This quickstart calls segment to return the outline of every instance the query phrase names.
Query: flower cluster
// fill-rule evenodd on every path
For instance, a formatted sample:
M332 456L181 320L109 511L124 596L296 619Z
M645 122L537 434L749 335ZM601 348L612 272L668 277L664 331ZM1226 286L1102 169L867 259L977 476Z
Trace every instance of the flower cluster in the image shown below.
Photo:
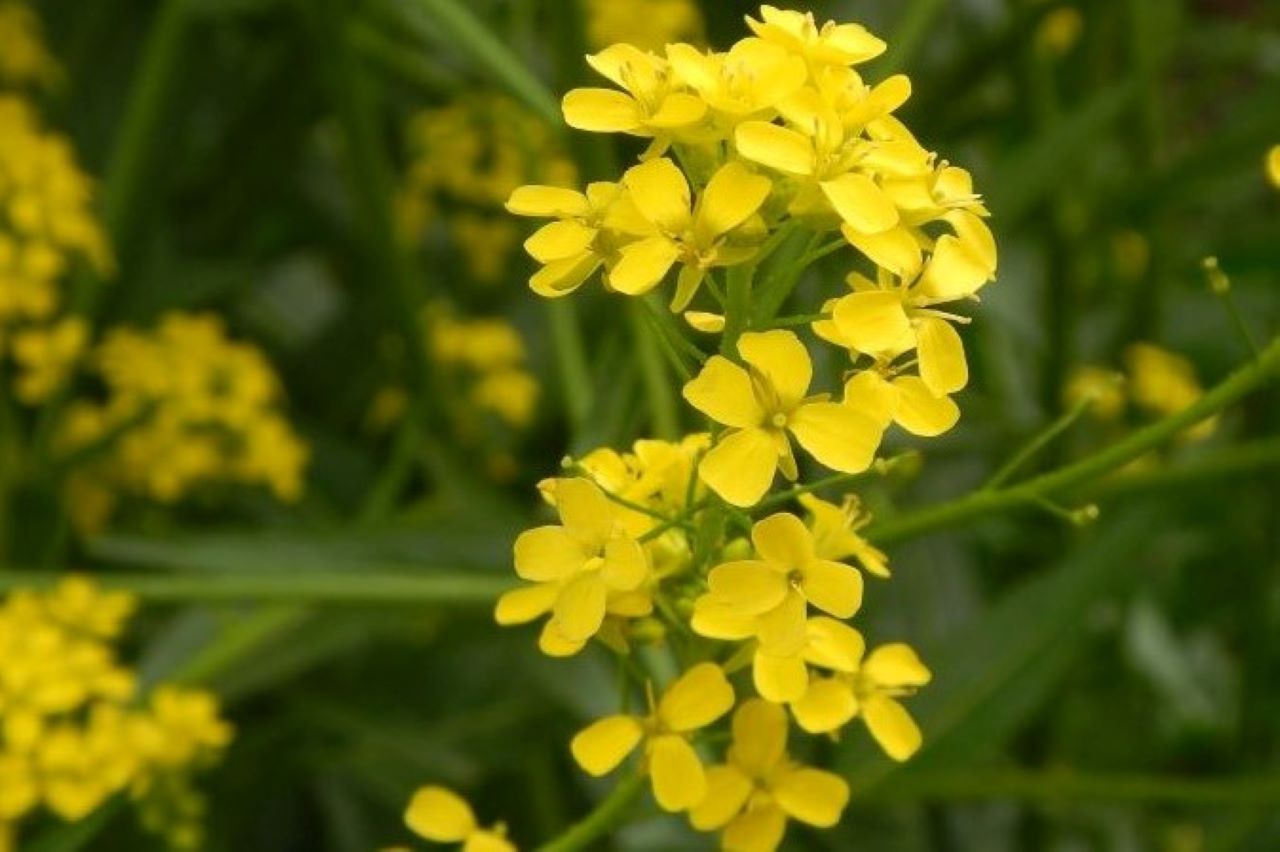
M418 113L408 124L406 149L410 161L396 199L397 225L402 241L413 244L429 236L433 225L440 224L448 238L460 251L470 276L479 283L492 283L500 279L520 232L502 212L502 205L513 189L528 181L569 186L576 178L576 168L563 153L551 129L539 118L502 94L484 94Z
M506 205L516 215L550 218L524 245L541 267L529 283L543 297L565 297L598 273L608 291L643 298L674 278L669 303L699 332L720 336L714 355L687 339L675 348L690 365L682 396L710 427L678 441L641 440L626 454L605 448L566 462L568 475L541 484L560 521L526 531L515 541L514 564L525 585L502 596L495 613L501 625L544 620L538 646L552 657L578 654L595 638L621 657L630 683L622 711L587 726L570 743L574 759L589 775L608 775L634 754L660 808L685 813L695 830L719 832L724 849L775 849L789 819L824 828L837 823L850 794L845 780L788 756L788 730L835 737L860 720L890 758L905 761L922 745L922 733L901 701L929 682L932 674L908 644L872 646L849 622L863 607L864 575L888 578L888 558L863 534L871 519L854 494L832 503L814 493L892 465L876 458L888 429L928 438L950 430L961 413L953 397L969 380L957 306L972 302L996 272L996 246L968 173L924 149L893 114L911 92L905 76L868 85L854 67L884 51L885 44L861 27L766 6L748 23L754 33L723 54L669 43L660 55L620 43L587 58L593 68L617 87L573 90L562 102L567 123L584 131L621 133L648 141L639 161L615 182L594 182L581 191L541 184L517 188ZM844 251L843 285L797 288L806 268ZM847 366L832 387L810 351L819 342L836 346ZM831 479L774 491L778 476L795 483L807 468L804 455L839 473ZM681 335L681 328L660 309L645 311L657 333ZM680 674L660 679L646 668L653 655L666 655ZM801 292L808 301L788 318L777 313ZM727 723L732 742L721 751L715 729ZM627 709L642 694L644 710Z
M1067 404L1087 404L1092 415L1104 422L1115 421L1123 415L1129 403L1148 414L1163 417L1178 413L1196 402L1204 393L1192 363L1184 357L1151 343L1137 342L1127 346L1122 356L1126 370L1124 374L1091 364L1079 365L1072 373L1064 389ZM1209 437L1216 430L1217 418L1211 417L1186 430L1181 437L1183 441L1198 441Z
M659 50L668 43L676 41L701 42L704 28L701 12L694 0L585 0L587 16L587 39L592 48L603 48L624 40L644 50Z
M433 306L427 313L428 336L434 361L449 384L448 390L453 398L466 399L474 409L493 414L512 427L524 427L531 421L539 394L537 379L525 367L526 353L520 333L506 320L499 318L462 319L453 316L440 306Z
M0 840L13 838L22 820L42 807L66 821L82 820L115 794L125 790L140 805L145 821L178 848L195 848L199 843L198 807L176 812L168 805L173 790L182 790L188 799L196 795L189 785L192 772L213 762L231 740L231 727L219 717L216 699L203 691L161 685L147 696L139 695L135 675L116 660L115 646L135 606L128 594L103 592L85 577L67 577L49 592L16 591L0 605ZM147 813L166 815L163 819L145 819Z
M87 327L77 318L59 316L64 306L58 284L76 264L88 264L100 274L110 271L112 262L107 242L92 210L93 184L80 170L67 139L44 130L32 108L17 96L0 94L0 361L7 355L16 365L14 396L28 404L40 403L58 389L67 378L87 344ZM0 22L16 8L0 7ZM0 36L0 54L5 53Z
M73 513L83 528L101 525L119 496L134 495L170 504L202 486L225 483L267 487L278 500L295 500L301 495L308 450L280 411L281 390L275 374L263 354L251 345L230 340L220 320L213 315L169 313L151 330L113 328L91 356L91 367L106 388L105 400L78 399L68 408L59 442L65 455L81 459L70 482Z
M57 63L48 52L43 42L39 20L25 4L8 0L0 3L0 86L12 86L47 85L58 79L61 72Z

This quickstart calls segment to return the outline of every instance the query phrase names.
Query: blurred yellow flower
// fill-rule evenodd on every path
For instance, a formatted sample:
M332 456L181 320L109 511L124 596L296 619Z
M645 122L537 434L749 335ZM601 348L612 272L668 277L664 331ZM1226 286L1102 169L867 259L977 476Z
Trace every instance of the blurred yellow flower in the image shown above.
M1064 390L1064 403L1072 406L1088 400L1089 411L1100 420L1107 421L1115 420L1123 413L1126 402L1124 376L1112 370L1092 365L1080 365L1071 372Z
M506 826L500 822L488 829L480 828L469 804L450 790L437 786L424 786L415 792L403 817L409 829L422 838L437 843L463 843L463 852L516 852L516 846L506 839Z
M1178 413L1193 404L1204 394L1191 362L1178 354L1149 343L1140 342L1129 345L1123 354L1128 374L1128 387L1131 398L1136 405L1162 416ZM1182 433L1185 440L1201 440L1211 435L1216 428L1217 420L1216 415L1200 422Z
M708 360L699 375L685 385L683 393L689 403L715 421L730 427L703 459L699 469L702 480L728 502L745 507L756 504L767 491L778 469L789 479L797 477L797 467L787 435L791 435L822 464L842 472L855 473L866 469L872 462L883 432L883 424L854 408L820 398L806 398L813 370L807 351L793 332L782 330L741 334L737 350L747 366L743 367L717 354Z
M587 11L587 37L591 46L597 50L622 41L646 51L661 51L666 44L677 41L700 41L703 33L703 19L697 3L692 0L585 0Z
M0 2L0 84L21 86L30 84L47 85L57 80L61 72L57 63L48 52L43 42L40 23L31 9L21 2L9 2Z
M788 719L780 706L752 698L739 705L732 722L733 741L723 764L712 766L706 771L707 793L688 815L693 828L703 831L723 830L722 848L772 852L782 842L788 817L817 828L830 828L838 822L849 797L849 786L840 776L792 761L786 751Z
M578 764L592 776L601 776L613 771L644 739L646 765L655 798L663 809L673 812L686 810L699 804L707 792L706 772L698 755L688 741L692 733L714 722L730 710L734 702L734 692L720 667L712 663L701 663L692 667L671 684L647 716L615 715L602 718L578 733L571 742L571 751Z
M1036 29L1034 39L1037 48L1050 56L1058 58L1065 56L1077 43L1084 28L1084 17L1078 9L1069 5L1055 8L1045 14Z
M1280 145L1275 145L1267 152L1265 165L1267 176L1271 183L1276 189L1280 190Z
M14 392L18 399L27 404L37 404L47 399L61 388L76 365L87 343L88 327L81 319L70 317L48 326L24 327L14 334L12 344L13 357L20 371L14 382Z

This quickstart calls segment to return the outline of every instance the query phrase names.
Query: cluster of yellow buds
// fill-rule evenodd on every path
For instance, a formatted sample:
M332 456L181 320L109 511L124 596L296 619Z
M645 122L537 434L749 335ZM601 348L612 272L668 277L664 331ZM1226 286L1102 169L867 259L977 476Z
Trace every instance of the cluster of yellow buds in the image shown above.
M220 318L207 314L169 313L151 330L113 328L91 355L91 369L101 379L107 394L100 403L81 398L70 405L61 428L60 447L66 455L80 459L70 483L73 514L82 527L92 529L104 522L118 496L134 495L172 504L198 487L225 483L267 487L277 499L291 501L301 496L308 450L280 411L281 385L267 360L256 347L229 339Z
M1087 404L1091 414L1103 422L1115 421L1123 415L1129 403L1148 414L1163 417L1178 413L1196 402L1204 393L1192 363L1184 357L1157 345L1145 342L1135 342L1126 347L1123 354L1125 373L1091 364L1079 365L1072 373L1064 389L1065 401L1069 404ZM1217 428L1217 416L1202 421L1184 432L1181 437L1185 442L1207 439Z
M461 253L471 278L480 283L492 283L500 279L519 237L519 230L502 211L502 205L513 189L529 181L570 186L576 179L576 167L563 153L555 135L545 122L504 95L485 93L416 114L408 125L406 147L410 162L397 197L397 225L402 241L412 244L429 236L430 227L439 221L448 237Z
M577 654L594 638L627 659L624 708L583 729L570 744L575 761L592 776L610 774L632 754L663 810L684 813L695 830L719 832L723 848L772 850L781 843L788 819L823 828L837 824L850 794L844 779L788 757L788 730L835 737L859 719L891 759L906 760L921 746L923 736L902 702L932 677L910 646L893 642L872 648L849 622L863 606L864 578L889 576L888 558L860 533L871 519L851 493L833 504L813 493L873 469L885 432L894 426L921 438L946 433L960 417L953 395L967 385L968 371L955 305L971 302L996 273L996 245L968 173L923 148L893 113L911 94L905 76L869 85L853 67L882 53L886 44L863 28L765 6L747 22L754 33L723 54L671 43L659 54L621 43L587 58L592 67L618 88L575 89L563 99L565 118L575 128L648 139L640 160L616 182L592 183L583 192L544 184L519 187L506 205L516 215L552 218L525 243L540 267L529 283L540 296L565 297L599 272L606 290L641 298L674 277L670 306L699 331L720 336L714 355L690 340L672 348L694 363L682 396L711 426L678 442L639 440L627 454L605 448L568 462L568 475L541 484L561 522L525 531L514 543L515 571L528 584L502 596L495 612L499 624L520 624L545 617L538 646L552 657ZM847 257L845 282L788 317L778 317L808 266L843 249ZM822 387L809 347L832 343L849 356L836 393ZM803 472L794 445L839 476L774 492L777 474L794 483ZM704 735L727 721L732 737L719 762L703 764L722 737ZM657 679L649 660L664 654L681 674ZM654 332L681 333L658 309ZM644 712L627 711L634 692L648 700ZM448 839L467 839L456 819ZM808 326L815 340L807 344L796 330Z
M18 96L0 94L0 361L7 354L16 365L15 397L31 405L47 399L67 378L87 344L87 328L80 319L58 316L64 305L58 284L76 264L87 263L101 275L111 270L112 260L106 240L92 210L94 185L80 170L67 139L44 130L34 110ZM0 18L13 11L0 6Z
M526 353L524 343L517 329L505 319L493 317L464 319L451 315L443 306L429 307L427 314L428 337L434 362L441 367L441 375L451 399L466 399L474 409L493 414L512 427L524 427L531 421L539 395L539 382L526 368Z
M46 86L57 80L61 73L60 67L47 50L44 44L39 20L25 4L6 0L0 3L0 87Z
M47 592L16 590L0 606L0 847L11 848L22 820L42 808L69 822L83 819L116 794L126 791L145 813L168 813L169 818L148 821L178 849L199 846L200 827L190 819L176 819L165 804L165 791L181 788L192 798L191 773L213 762L232 739L232 728L220 718L216 699L205 691L162 685L146 696L139 695L135 675L117 661L115 646L136 604L128 594L105 592L85 577L67 577Z

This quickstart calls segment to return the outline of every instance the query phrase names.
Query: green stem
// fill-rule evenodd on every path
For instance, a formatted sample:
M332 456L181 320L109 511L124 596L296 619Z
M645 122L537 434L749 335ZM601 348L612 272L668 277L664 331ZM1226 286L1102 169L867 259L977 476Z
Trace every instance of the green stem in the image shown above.
M547 302L546 307L565 408L575 441L584 433L594 405L592 384L586 358L576 305L564 299Z
M737 341L742 332L746 330L749 324L751 310L753 266L748 263L728 269L727 276L725 315L725 326L721 341L721 354L732 359L737 358Z
M679 432L679 419L674 396L667 371L658 348L657 336L646 320L644 305L629 300L626 307L638 358L641 376L645 386L653 428L657 437L669 440L677 439Z
M1116 470L1147 452L1167 442L1189 427L1215 414L1272 379L1280 368L1280 338L1275 338L1260 354L1257 360L1240 368L1185 409L1135 432L1113 445L1085 459L1010 487L976 492L956 500L912 512L874 524L865 532L868 539L880 544L909 539L937 529L953 526L978 517L1005 512L1094 481Z
M795 315L775 318L767 324L767 328L784 328L808 325L817 322L831 319L833 314L819 313L814 314Z
M349 571L282 571L274 573L223 573L155 574L100 572L94 575L94 580L104 588L129 592L145 600L164 603L211 602L275 602L356 605L400 604L414 606L439 604L488 606L514 585L507 577L475 572L442 574L355 570ZM24 570L0 570L0 594L21 588L44 588L55 584L62 576L55 572Z
M683 363L683 358L687 358L695 365L702 365L707 359L706 354L694 344L685 338L683 331L677 324L672 314L660 304L653 293L641 298L641 303L650 322L660 333L661 338L674 352L681 365L679 372L687 379L690 375L688 369ZM711 284L712 280L709 276L706 283Z
M593 811L558 837L539 847L535 852L575 852L581 850L598 848L597 841L608 834L626 818L634 803L644 788L646 779L645 775L633 774L620 781L606 798L601 801Z
M893 457L862 472L850 474L846 473L838 474L804 485L795 487L764 498L752 508L752 511L767 510L784 504L802 495L841 485L845 485L886 473L891 469L898 457Z
M1083 414L1094 401L1087 397L1079 400L1067 411L1032 438L1020 449L987 481L981 490L990 490L1005 482L1020 468L1050 443L1070 428Z
M263 608L223 628L214 640L191 656L176 670L167 676L165 680L194 684L208 684L224 673L237 667L246 659L252 657L262 648L278 645L281 639L298 627L310 616L304 607L292 605L278 605Z

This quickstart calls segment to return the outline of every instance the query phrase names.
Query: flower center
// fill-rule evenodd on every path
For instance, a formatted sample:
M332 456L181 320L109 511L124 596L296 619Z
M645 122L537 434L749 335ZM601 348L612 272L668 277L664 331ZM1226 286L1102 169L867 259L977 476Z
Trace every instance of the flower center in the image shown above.
M778 429L784 429L788 424L788 415L784 412L775 412L770 419L770 422L772 426Z

